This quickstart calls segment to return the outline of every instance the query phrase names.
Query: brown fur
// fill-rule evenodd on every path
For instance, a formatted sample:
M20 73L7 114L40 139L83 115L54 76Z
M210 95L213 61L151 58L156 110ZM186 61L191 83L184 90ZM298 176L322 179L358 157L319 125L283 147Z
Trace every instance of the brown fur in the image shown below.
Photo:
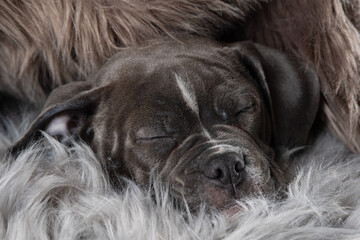
M360 36L359 32L360 22L360 2L356 0L291 0L275 0L267 2L256 0L235 0L231 1L211 0L176 0L172 1L162 0L137 0L107 1L97 0L77 1L73 0L55 1L29 1L21 0L17 1L5 0L0 2L0 79L0 90L41 104L50 90L64 83L85 79L101 65L105 60L123 47L136 45L146 40L168 37L177 38L190 35L197 35L220 39L231 36L231 39L250 39L300 56L315 65L322 85L323 103L322 110L328 127L354 151L360 152L359 104L360 100Z
M181 35L197 34L203 36L215 36L221 29L239 21L250 7L254 0L236 0L231 4L218 0L205 1L191 0L176 0L172 1L162 0L137 0L125 1L79 0L49 1L45 0L35 1L20 0L20 1L5 0L0 2L0 36L0 89L29 99L34 102L42 102L50 90L68 82L85 79L101 65L105 60L124 47L135 45L149 39L168 37L181 37Z

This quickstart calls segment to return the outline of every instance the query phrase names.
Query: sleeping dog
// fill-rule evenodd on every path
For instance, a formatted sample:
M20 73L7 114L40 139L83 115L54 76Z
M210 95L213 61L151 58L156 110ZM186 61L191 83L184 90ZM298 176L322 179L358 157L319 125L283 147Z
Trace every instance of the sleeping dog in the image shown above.
M156 174L170 185L175 196L184 196L191 207L196 207L202 202L221 210L229 209L235 201L244 197L274 192L285 186L288 179L284 164L278 156L279 149L300 146L306 143L318 109L320 92L318 80L313 70L298 59L267 47L249 42L221 43L208 40L197 39L180 42L164 42L121 51L113 57L88 81L71 83L57 88L51 93L43 110L25 135L13 147L12 152L18 152L31 141L39 139L42 130L66 145L77 139L86 142L94 151L109 175L114 187L121 185L119 176L129 177L142 186L148 185L150 174Z

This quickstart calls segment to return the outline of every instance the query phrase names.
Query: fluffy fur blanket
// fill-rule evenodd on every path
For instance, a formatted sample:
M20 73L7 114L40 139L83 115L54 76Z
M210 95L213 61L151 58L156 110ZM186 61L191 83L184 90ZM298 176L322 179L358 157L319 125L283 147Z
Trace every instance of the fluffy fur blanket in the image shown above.
M3 92L12 94L25 101L31 101L39 108L51 89L67 82L83 80L95 71L109 57L124 47L135 45L145 40L168 37L175 38L192 35L209 37L221 40L252 40L299 55L315 66L322 85L324 120L336 136L340 138L354 151L360 151L359 103L360 95L360 2L356 0L291 0L235 0L231 1L211 0L138 0L116 1L110 0L20 1L2 0L0 6L0 102ZM155 181L151 188L146 190L140 189L130 181L120 193L114 192L92 151L84 145L66 148L50 138L46 138L46 147L34 144L16 158L7 155L5 149L22 134L33 118L34 112L22 110L23 116L0 115L0 239L252 239L360 239L360 156L350 153L348 149L328 133L324 133L301 156L291 157L289 169L295 177L288 189L288 196L281 202L273 202L273 196L264 196L239 202L244 211L230 219L216 213L209 213L204 210L195 216L185 211L178 211L171 203L166 184Z
M308 148L304 154L294 159L289 170L293 173L294 179L288 188L288 197L281 202L275 202L271 196L246 199L238 204L245 210L230 219L218 214L201 211L196 217L185 211L178 211L170 202L166 185L155 181L151 188L143 190L131 182L119 193L114 192L110 187L108 180L91 150L86 146L78 145L71 149L65 148L53 139L47 138L48 145L44 149L35 144L14 159L6 154L4 150L14 138L17 138L29 123L29 117L25 117L22 122L16 122L6 119L7 126L13 130L11 135L2 137L0 141L1 156L0 165L0 239L157 239L342 239L353 239L360 238L360 155L353 155L339 142L330 135L325 133L318 138L314 146Z

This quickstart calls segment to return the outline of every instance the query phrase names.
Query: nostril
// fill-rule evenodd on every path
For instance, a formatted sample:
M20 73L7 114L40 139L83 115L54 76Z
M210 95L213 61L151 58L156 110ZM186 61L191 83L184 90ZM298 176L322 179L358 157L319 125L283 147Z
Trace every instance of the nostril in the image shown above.
M237 162L234 167L234 169L236 173L240 173L244 168L244 164L241 162Z
M222 170L219 168L217 169L216 170L216 174L214 178L214 179L218 178L222 178L224 174Z
M217 168L211 168L210 171L209 170L206 174L209 178L214 179L218 179L223 177L224 175L224 174L223 170L219 167Z

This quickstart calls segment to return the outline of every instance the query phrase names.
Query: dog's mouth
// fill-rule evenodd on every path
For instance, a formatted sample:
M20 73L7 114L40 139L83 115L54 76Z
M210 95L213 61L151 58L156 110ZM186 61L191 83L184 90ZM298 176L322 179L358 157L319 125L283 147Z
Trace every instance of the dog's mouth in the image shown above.
M198 190L191 193L198 193L198 195L206 205L220 212L225 216L230 217L242 210L241 204L238 204L249 199L264 195L272 194L276 195L278 191L277 190L282 187L278 184L277 185L278 180L273 168L269 162L264 159L254 159L246 164L241 173L241 177L234 182L233 182L231 178L231 182L227 184L223 184L215 179L209 179L206 175L198 176L197 180L198 186L196 187L193 183L191 186L190 182L194 183L194 179L186 184L186 188L197 188ZM189 201L195 200L193 195L186 195L185 198L189 196Z
M198 149L193 149L187 153L198 153L192 158L185 154L186 158L181 158L180 161L171 161L177 163L176 167L166 169L171 172L163 172L162 176L170 181L172 190L174 196L183 197L194 213L201 203L205 203L205 205L228 216L235 214L241 210L237 202L249 198L258 196L259 194L275 192L276 188L276 180L271 178L278 176L272 173L272 158L261 152L256 149L247 150L235 144L231 145L223 143L209 148L205 148L209 150L194 151ZM258 146L254 144L253 148Z
M243 176L241 181L231 183L226 186L220 185L217 182L205 180L203 186L203 196L205 201L210 205L222 211L231 208L235 204L236 200L240 200L246 197L250 197L256 195L260 191L255 184L249 177Z
M276 187L272 172L271 159L267 157L259 151L247 151L246 150L239 152L232 152L216 156L216 160L221 160L215 163L211 160L206 162L206 166L202 168L203 172L200 182L201 190L200 188L200 193L207 204L219 210L227 215L235 214L240 208L236 202L249 198L258 196L259 194L275 192Z
M230 218L237 214L243 210L242 206L237 203L236 201L232 201L232 202L219 209L218 209L221 214L228 218Z

